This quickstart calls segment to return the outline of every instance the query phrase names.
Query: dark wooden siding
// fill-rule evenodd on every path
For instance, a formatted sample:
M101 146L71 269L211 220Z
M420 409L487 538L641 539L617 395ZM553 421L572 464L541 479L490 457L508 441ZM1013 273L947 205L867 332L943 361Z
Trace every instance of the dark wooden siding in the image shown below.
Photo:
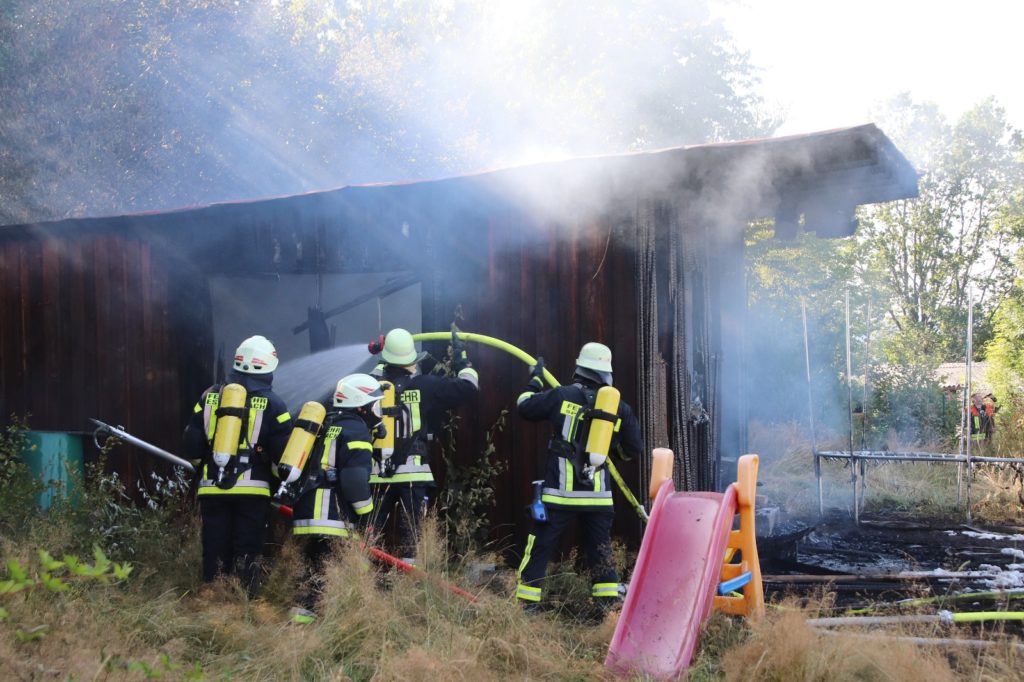
M461 251L462 267L442 278L438 300L425 306L424 328L447 330L457 309L461 311L460 328L505 340L530 354L543 356L547 366L560 381L569 381L580 345L595 339L613 348L616 384L625 400L636 406L636 334L634 258L629 226L610 216L601 216L576 224L536 223L527 215L510 209L494 213L480 224L451 230L454 234L473 232L472 247ZM526 365L500 350L477 345L471 349L482 382L479 404L463 410L457 462L466 465L486 449L485 435L503 410L508 410L506 428L496 437L497 457L507 462L507 472L497 484L492 537L500 547L520 547L528 530L524 511L531 494L530 481L543 477L543 463L550 426L528 423L516 416L515 401L529 376ZM617 531L638 540L640 530L633 511L623 504L618 508ZM638 468L635 463L620 466L627 481L637 490Z
M338 203L329 211L303 211L294 206L246 207L248 216L218 228L217 216L160 216L158 228L142 229L132 221L55 237L4 241L0 347L4 384L2 397L4 413L30 414L33 429L88 430L88 416L123 425L133 433L174 452L190 406L211 380L212 336L207 276L242 270L297 272L413 268L423 276L423 329L443 332L455 319L462 329L497 337L543 358L560 381L569 380L580 345L595 339L613 348L617 385L628 403L637 406L635 216L625 213L562 215L560 220L541 219L509 203L468 199L470 192L427 192L418 187L402 187ZM497 456L507 463L507 472L496 484L497 505L492 514L493 537L503 548L520 546L528 529L523 511L530 498L530 481L541 477L549 427L519 420L514 403L528 375L522 362L496 349L476 345L471 351L482 380L479 404L462 409L456 462L470 464L486 447L485 436L503 410L509 411L505 429L496 437ZM144 454L119 447L111 464L131 483L160 464ZM632 510L617 495L616 533L637 541L641 530ZM627 481L641 499L639 465L635 462L619 467ZM246 244L242 257L225 259L231 244ZM414 222L410 238L402 236L402 222ZM672 229L664 211L659 229ZM318 241L327 254L314 259ZM432 352L442 355L445 344L436 344ZM284 255L274 262L275 247Z
M856 205L915 195L914 172L879 130L867 126L810 136L565 162L433 182L341 189L314 194L140 216L87 219L2 229L0 242L0 415L30 413L34 429L87 430L90 416L122 424L141 437L174 451L191 404L211 379L212 337L208 276L215 274L412 271L421 275L424 329L447 330L458 308L461 328L501 338L545 359L558 378L567 380L582 342L601 340L614 349L617 387L635 407L639 385L665 392L652 400L655 409L665 409L655 436L672 432L672 420L688 419L688 397L696 391L719 427L724 412L732 423L722 436L725 450L739 448L742 409L717 410L722 400L734 400L741 368L734 364L743 330L734 328L742 313L741 240L709 248L715 230L734 229L750 218L772 216L783 203L830 195ZM510 470L498 483L493 536L504 545L521 545L530 481L540 475L547 428L522 423L513 413L496 443ZM502 409L512 409L527 372L520 362L495 349L473 348L482 388L479 404L463 409L457 462L469 463L483 451L484 435ZM657 377L639 376L637 355L636 210L641 207L652 216L655 268L646 294L658 294L646 352ZM154 460L122 447L111 463L132 483ZM629 509L618 501L617 532L638 540L639 527ZM640 498L636 463L621 468ZM689 236L680 254L669 237ZM752 187L751 168L761 169L759 186ZM729 219L709 218L728 207ZM671 445L681 447L677 428Z
M49 238L0 241L0 373L3 383L0 400L3 415L27 415L32 429L90 432L89 416L120 425L166 448L176 450L182 405L178 359L175 354L169 285L172 279L166 263L155 257L151 245L137 238L91 233L59 240ZM119 447L109 463L133 486L140 473L139 454Z

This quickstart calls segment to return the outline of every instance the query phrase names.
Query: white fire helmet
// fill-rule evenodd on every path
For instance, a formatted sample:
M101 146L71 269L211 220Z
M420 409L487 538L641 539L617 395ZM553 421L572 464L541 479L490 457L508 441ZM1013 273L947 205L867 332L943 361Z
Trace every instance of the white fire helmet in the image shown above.
M589 342L582 347L576 362L577 368L577 373L596 379L607 385L612 385L612 357L611 350L606 345L595 342ZM588 371L580 371L581 368Z
M358 373L345 376L337 383L333 403L335 407L350 408L355 408L374 403L378 403L384 396L381 386L377 379L367 374Z
M275 347L269 340L260 335L255 335L244 340L238 347L235 353L233 365L234 369L240 372L248 374L271 374L277 367L279 362Z
M396 328L387 333L381 355L386 363L399 366L408 366L417 363L427 356L425 352L417 352L412 335L406 329Z

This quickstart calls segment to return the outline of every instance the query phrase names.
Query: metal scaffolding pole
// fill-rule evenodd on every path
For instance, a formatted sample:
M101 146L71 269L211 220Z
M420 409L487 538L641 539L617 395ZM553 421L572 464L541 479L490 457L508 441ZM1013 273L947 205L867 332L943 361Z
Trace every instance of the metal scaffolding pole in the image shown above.
M867 447L868 422L869 374L868 370L871 365L871 330L873 324L871 314L871 303L869 299L867 303L866 320L866 333L864 357L864 368L862 390L862 424L860 444L862 449Z
M967 428L963 431L966 442L965 452L966 456L966 518L969 523L972 517L971 508L971 499L973 471L971 452L970 421L970 414L972 383L973 328L973 290L968 288L968 316L966 340L966 356L967 360L966 371L965 397Z
M854 427L852 393L852 369L851 348L849 292L848 288L845 293L845 326L846 348L846 378L848 398L849 438L849 451L851 455L851 479L853 486L853 512L855 524L859 525L860 511L859 507L858 472L859 461L854 453L854 440L853 431Z
M855 451L853 457L859 460L890 462L921 462L944 463L963 463L967 461L965 454L947 453L917 452L873 451ZM972 463L980 463L1001 465L1024 464L1024 457L987 457L971 456ZM824 459L851 460L851 454L846 451L823 451L816 453L816 457Z
M957 466L956 504L959 508L963 501L962 487L963 488L964 467L963 463L966 459L966 455L969 426L969 404L968 400L969 388L970 360L969 353L965 345L965 380L962 388L959 437L959 453L961 460Z
M817 485L819 517L823 515L823 498L822 479L820 461L816 455L817 449L811 372L809 352L809 343L806 304L806 300L801 298L801 305L807 386L810 434L812 447L812 454Z

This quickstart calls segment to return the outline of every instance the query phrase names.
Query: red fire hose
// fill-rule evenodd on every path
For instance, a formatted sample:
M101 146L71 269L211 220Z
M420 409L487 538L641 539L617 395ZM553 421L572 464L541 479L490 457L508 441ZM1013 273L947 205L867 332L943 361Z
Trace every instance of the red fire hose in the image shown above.
M377 548L370 546L360 540L360 547L377 560L395 567L406 573L419 577L428 579L472 603L478 603L478 597L425 571ZM289 519L293 518L293 510L290 506L274 504L276 508L281 515Z

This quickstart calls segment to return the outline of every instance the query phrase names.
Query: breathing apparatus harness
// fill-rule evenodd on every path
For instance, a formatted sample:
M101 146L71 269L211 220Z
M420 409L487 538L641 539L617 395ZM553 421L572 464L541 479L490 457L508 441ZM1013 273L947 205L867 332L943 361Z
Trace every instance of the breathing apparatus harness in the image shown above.
M327 415L321 427L321 432L325 437L319 439L306 463L303 480L295 498L299 499L312 490L334 487L338 480L337 468L330 466L323 466L322 462L324 451L330 447L335 439L340 435L341 429L333 424L339 413L334 412Z
M215 486L226 491L233 488L241 475L252 468L252 454L259 454L261 450L250 443L250 437L259 435L249 433L251 411L261 412L266 409L266 398L252 397L240 384L214 385L205 398L206 407L215 422L215 426L211 430L208 422L208 438L211 444L211 450L206 469L216 468ZM222 395L229 392L229 400L236 404L222 405Z
M320 423L315 418L307 422L301 419L296 419L294 434L301 429L313 435L314 441L311 446L309 456L303 461L303 477L300 485L286 490L290 495L281 495L280 499L282 503L299 499L308 492L316 489L336 487L339 481L339 469L333 466L324 466L322 462L324 454L341 434L342 429L335 424L347 416L353 415L361 419L367 425L373 437L383 432L383 425L369 409L359 408L336 408L333 412L327 412ZM282 481L282 491L286 486Z
M604 443L603 448L604 452L597 452L602 447L593 445L590 435L596 426L595 422L608 422L613 430L618 418L617 413L611 413L597 406L598 398L601 389L577 381L572 384L584 394L585 401L578 415L579 424L573 442L557 436L550 438L548 445L549 453L569 459L585 484L592 485L594 475L607 467L607 457L610 443ZM591 454L602 455L600 461L592 461ZM586 440L582 437L584 424L588 425ZM617 408L618 397L616 396L615 403Z
M316 441L324 426L326 419L326 410L322 404L312 401L304 404L297 418L293 423L293 429L277 466L278 475L281 480L280 486L274 497L277 502L293 502L305 492L307 478L300 483L311 459L310 456L316 448Z
M385 397L381 402L381 423L371 429L371 433L375 436L373 458L378 465L380 478L389 478L394 476L400 463L404 463L410 455L421 454L416 452L416 442L425 440L418 434L411 434L411 416L409 407L401 401L401 397L409 381L413 375L403 372L395 377L382 377L381 382Z

